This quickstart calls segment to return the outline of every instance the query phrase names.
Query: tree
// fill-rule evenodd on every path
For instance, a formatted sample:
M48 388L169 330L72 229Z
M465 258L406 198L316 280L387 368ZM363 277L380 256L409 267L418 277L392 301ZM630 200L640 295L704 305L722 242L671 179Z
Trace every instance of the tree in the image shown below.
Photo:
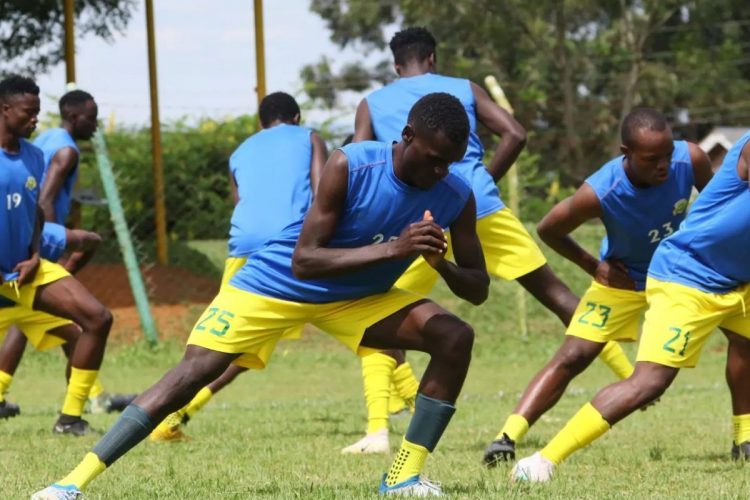
M750 42L750 11L741 0L539 0L531 3L525 0L420 0L393 0L377 2L362 0L311 0L311 10L325 19L333 41L342 46L357 44L364 50L385 47L384 28L390 25L423 25L432 31L438 41L437 59L439 72L465 77L480 83L488 73L497 76L515 108L518 119L534 134L527 148L539 157L539 174L557 175L568 185L576 185L604 161L618 152L620 119L635 105L653 105L674 120L678 135L684 131L694 134L712 124L746 125L750 120ZM337 76L329 73L326 78L337 82Z
M0 72L21 72L27 74L41 73L64 59L64 13L62 0L0 0L0 62ZM122 32L131 18L131 13L135 5L135 0L75 0L76 34L80 36L92 33L106 40L111 40L115 32Z

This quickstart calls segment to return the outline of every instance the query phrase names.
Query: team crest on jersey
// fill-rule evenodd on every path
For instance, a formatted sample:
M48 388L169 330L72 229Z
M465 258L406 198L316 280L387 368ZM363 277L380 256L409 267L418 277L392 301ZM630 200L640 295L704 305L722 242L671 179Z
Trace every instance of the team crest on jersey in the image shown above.
M675 216L683 213L686 211L688 204L688 198L684 198L679 200L674 204L673 211L673 215Z
M26 181L25 186L29 191L33 191L37 187L37 183L36 179L32 176L29 176Z

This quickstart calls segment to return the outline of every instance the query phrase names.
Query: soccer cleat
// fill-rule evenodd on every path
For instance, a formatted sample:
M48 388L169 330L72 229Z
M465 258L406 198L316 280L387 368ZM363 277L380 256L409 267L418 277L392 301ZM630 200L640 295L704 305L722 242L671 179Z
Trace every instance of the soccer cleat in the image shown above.
M188 437L182 432L181 427L185 419L181 416L179 412L174 412L166 417L151 433L148 439L153 442L170 442L184 440Z
M93 398L89 398L89 412L93 414L97 414L117 412L122 412L137 396L137 394L110 394L105 392Z
M80 437L91 433L91 430L87 421L79 417L71 422L62 422L62 415L53 427L52 432L58 434L68 434Z
M7 401L2 401L0 404L0 419L5 419L16 416L20 414L20 408L17 404L11 403Z
M395 495L421 497L434 496L442 496L442 490L439 483L430 481L425 478L420 478L420 476L416 475L402 482L392 486L388 486L385 481L388 474L384 474L381 483L379 490L379 494L384 495Z
M498 462L508 461L509 462L515 460L515 442L507 436L504 432L502 438L494 440L487 448L484 455L484 462L486 466L491 467L498 465Z
M731 453L732 460L737 461L742 458L746 461L750 461L750 441L745 441L739 445L733 442L732 446Z
M515 481L540 482L547 482L551 480L553 474L554 464L549 460L542 456L540 452L536 452L532 456L524 458L518 461L511 471L511 479Z
M346 447L341 450L341 454L388 454L390 451L388 429L381 429L381 430L370 433L355 443Z
M83 493L78 488L73 485L67 485L65 486L54 484L35 493L31 496L31 500L79 500L83 499Z

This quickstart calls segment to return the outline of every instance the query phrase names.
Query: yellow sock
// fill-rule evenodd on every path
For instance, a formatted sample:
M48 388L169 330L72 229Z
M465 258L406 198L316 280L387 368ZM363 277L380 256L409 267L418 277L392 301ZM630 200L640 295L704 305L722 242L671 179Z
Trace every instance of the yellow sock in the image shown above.
M4 402L4 395L8 390L8 389L11 384L13 377L14 376L3 371L0 371L0 402Z
M618 342L614 341L608 341L598 357L621 379L626 379L633 373L634 367L625 354Z
M750 414L744 414L742 415L733 415L732 419L733 423L734 435L734 443L739 445L740 444L747 441L750 441Z
M409 407L411 411L413 411L419 386L419 381L415 376L409 362L405 362L394 369L392 378L393 383L401 398L403 398L406 403Z
M594 406L587 402L578 412L549 443L541 452L543 456L558 465L576 450L583 448L608 431L611 427Z
M362 358L362 370L364 386L364 394L367 408L368 418L367 433L369 434L387 428L388 420L388 406L391 381L396 362L392 357L379 353L375 353Z
M515 442L519 442L526 434L529 428L529 423L524 417L518 414L511 414L507 419L501 431L496 437L496 439L502 439L504 434L509 438Z
M194 414L198 412L211 399L213 395L212 391L206 386L200 390L188 404L183 409L184 413L188 415L188 417L192 418Z
M103 393L104 392L104 388L99 378L97 377L93 384L89 393L89 398L92 399L97 397Z
M410 442L403 438L401 447L393 463L390 468L385 481L387 486L393 486L421 473L426 459L429 454L427 448Z
M403 410L407 407L405 402L403 398L398 394L398 392L393 384L391 384L388 405L388 412L391 414L397 413Z
M73 485L82 490L95 478L99 475L106 469L106 465L98 458L96 454L89 452L74 470L70 472L67 476L57 483L63 486Z
M98 370L85 370L72 367L71 374L62 410L63 414L74 416L80 416L91 389L98 374Z

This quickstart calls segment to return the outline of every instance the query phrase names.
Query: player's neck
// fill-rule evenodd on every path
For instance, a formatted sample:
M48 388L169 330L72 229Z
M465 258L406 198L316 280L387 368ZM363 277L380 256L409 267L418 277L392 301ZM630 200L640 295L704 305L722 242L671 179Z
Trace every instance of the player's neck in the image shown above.
M434 66L427 61L417 63L417 62L408 64L400 67L399 70L399 76L402 78L408 78L410 77L421 76L428 73L434 72Z
M75 136L73 134L73 125L69 122L63 120L60 125L60 128L62 128L67 131L70 136L75 140Z
M9 153L14 154L20 152L20 141L19 137L11 133L2 125L0 125L0 148Z
M623 159L623 168L627 177L631 184L633 186L637 188L642 189L650 187L648 184L643 182L639 180L631 168L629 160L628 161L627 157Z
M403 156L406 145L402 140L392 146L391 150L392 154L392 160L394 175L401 181L406 184L411 185L407 177L403 167Z

